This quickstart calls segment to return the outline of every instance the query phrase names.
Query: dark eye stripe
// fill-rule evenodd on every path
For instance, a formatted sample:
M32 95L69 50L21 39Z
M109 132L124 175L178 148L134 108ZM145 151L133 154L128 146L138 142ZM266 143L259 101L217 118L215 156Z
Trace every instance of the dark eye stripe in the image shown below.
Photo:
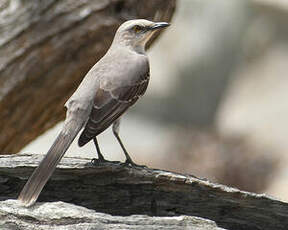
M136 32L145 31L146 29L146 27L138 25L135 25L130 29Z

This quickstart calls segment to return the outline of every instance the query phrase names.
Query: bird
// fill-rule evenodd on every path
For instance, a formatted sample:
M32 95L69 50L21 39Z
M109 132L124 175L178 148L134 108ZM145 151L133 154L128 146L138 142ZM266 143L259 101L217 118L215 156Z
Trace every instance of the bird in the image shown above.
M138 166L131 158L119 137L120 118L145 92L149 83L150 73L149 62L145 47L147 43L155 32L170 25L168 22L155 22L144 19L136 19L126 21L120 25L115 34L109 49L103 57L89 70L76 90L65 104L66 109L66 116L63 127L45 156L30 177L17 198L26 207L32 206L37 200L43 188L51 176L59 162L79 132L82 130L81 134L78 140L78 145L81 147L93 140L98 156L97 161L106 161L100 150L97 139L97 136L112 125L113 133L118 141L126 157L125 163L134 166Z

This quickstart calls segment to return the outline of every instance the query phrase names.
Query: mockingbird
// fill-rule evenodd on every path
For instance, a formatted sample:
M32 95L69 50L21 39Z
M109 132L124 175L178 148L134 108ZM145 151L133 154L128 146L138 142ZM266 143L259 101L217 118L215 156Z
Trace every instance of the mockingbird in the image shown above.
M67 109L66 117L63 128L46 155L31 176L21 192L18 198L24 205L29 206L35 203L40 193L59 162L74 139L80 130L84 127L78 141L80 147L93 140L95 144L99 161L106 161L100 151L96 136L113 124L112 128L114 134L122 148L126 157L126 163L136 165L132 160L126 150L119 136L119 117L144 94L148 85L149 79L149 63L148 58L145 52L145 45L155 31L170 25L165 22L154 22L142 19L126 21L118 28L113 41L108 51L90 70L86 75L77 89L64 105Z

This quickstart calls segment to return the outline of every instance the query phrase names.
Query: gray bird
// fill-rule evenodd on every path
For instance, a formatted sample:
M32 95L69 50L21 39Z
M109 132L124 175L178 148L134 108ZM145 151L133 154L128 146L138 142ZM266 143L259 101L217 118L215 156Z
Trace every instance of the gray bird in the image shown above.
M165 22L154 22L142 19L127 21L120 26L117 31L110 47L106 54L94 65L86 75L77 89L65 104L67 110L63 128L46 155L31 176L21 192L18 198L25 206L33 205L36 201L43 188L55 169L57 165L65 153L80 130L84 127L78 141L80 147L92 140L94 141L98 155L98 161L106 161L100 151L96 136L112 125L113 132L125 154L127 164L136 165L132 160L126 150L119 136L119 117L144 94L147 88L149 80L149 63L148 58L145 52L145 45L155 31L170 25Z

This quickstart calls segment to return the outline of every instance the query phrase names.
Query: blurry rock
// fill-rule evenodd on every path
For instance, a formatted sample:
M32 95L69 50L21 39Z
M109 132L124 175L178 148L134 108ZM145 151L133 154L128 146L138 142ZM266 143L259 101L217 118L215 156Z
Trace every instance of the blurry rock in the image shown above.
M137 111L143 115L148 116L152 119L157 119L163 122L171 122L185 126L191 124L198 126L209 126L213 124L215 116L223 95L228 85L229 80L239 60L239 55L241 55L242 39L249 17L250 10L246 1L231 0L199 1L192 1L185 0L180 1L172 25L162 38L160 43L151 51L151 95L150 100L146 99L142 104L137 106Z
M201 131L196 129L190 130L179 130L175 136L177 139L178 144L164 157L163 162L165 162L162 167L172 169L178 172L191 173L201 177L208 178L212 181L225 184L249 191L258 192L263 192L274 178L279 166L279 158L272 153L275 153L264 148L256 147L246 141L245 138L236 138L222 137L220 136L212 130Z
M287 1L277 0L252 0L250 1L253 14L250 18L250 22L243 40L243 58L240 64L235 70L235 77L226 93L220 107L217 120L217 127L221 135L228 137L235 136L244 136L251 143L262 148L271 150L270 155L281 160L279 167L275 176L276 180L267 188L267 192L283 199L287 200L287 179L288 175L287 166L288 160L287 153L288 143L287 145L288 128L287 115L288 117L287 87L288 83L287 72L288 48L288 32L287 28L288 12Z

